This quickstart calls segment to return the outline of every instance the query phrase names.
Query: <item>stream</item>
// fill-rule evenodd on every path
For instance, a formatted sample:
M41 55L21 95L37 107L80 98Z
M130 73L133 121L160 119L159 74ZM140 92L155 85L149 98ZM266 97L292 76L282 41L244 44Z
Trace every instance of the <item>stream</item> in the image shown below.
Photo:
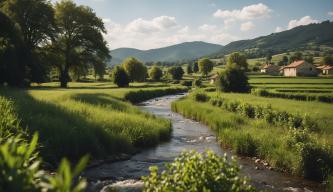
M153 148L147 149L140 152L128 159L116 162L103 164L90 168L85 171L84 175L90 181L88 191L107 191L111 186L121 191L140 191L143 185L139 178L149 174L148 168L153 165L161 167L167 162L171 162L176 157L184 150L195 150L201 152L209 149L220 155L226 154L231 155L231 151L221 148L213 132L206 126L193 120L187 119L180 115L171 111L171 103L184 95L173 95L154 99L141 103L139 107L143 110L151 113L157 116L169 119L172 121L173 132L170 141L161 144ZM283 173L267 169L263 164L256 162L252 159L238 156L237 160L241 168L241 175L250 178L252 184L259 189L266 189L273 192L278 191L304 192L317 191L324 191L319 183L310 181Z

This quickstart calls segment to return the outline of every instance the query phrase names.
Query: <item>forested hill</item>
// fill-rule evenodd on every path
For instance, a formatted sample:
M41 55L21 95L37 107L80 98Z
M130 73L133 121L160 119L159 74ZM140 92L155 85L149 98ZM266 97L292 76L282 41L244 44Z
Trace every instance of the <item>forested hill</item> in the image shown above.
M248 53L253 55L253 57L263 56L268 53L276 53L274 54L285 52L285 51L300 50L307 48L313 49L319 45L324 45L333 46L333 22L326 21L319 24L312 24L304 26L300 26L292 29L277 33L274 33L267 36L262 36L254 39L248 40L243 40L232 42L223 47L220 51L216 54L211 55L211 57L220 57L235 51L244 51Z
M147 50L141 50L129 48L122 48L116 49L111 51L112 58L111 65L122 63L120 62L127 57L131 56L135 57L144 62L156 62L161 61L174 62L184 60L190 60L198 58L206 55L210 55L219 51L223 47L220 45L214 44L197 41L193 42L187 42L166 47L162 48Z

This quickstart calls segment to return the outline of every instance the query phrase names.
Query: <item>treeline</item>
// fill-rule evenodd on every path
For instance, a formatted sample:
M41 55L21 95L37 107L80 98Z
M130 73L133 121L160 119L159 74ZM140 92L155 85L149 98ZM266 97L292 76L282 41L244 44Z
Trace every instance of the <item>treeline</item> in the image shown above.
M70 74L80 75L86 73L92 67L97 75L103 76L105 72L106 64L111 57L106 42L102 36L106 31L102 19L97 17L94 11L90 7L76 5L72 0L63 0L53 4L46 0L7 0L5 1L0 1L0 21L1 25L0 34L0 84L8 84L12 86L28 86L31 82L41 83L49 80L49 74L52 69L56 69L59 75L58 77L62 87L67 87L67 83L71 80Z

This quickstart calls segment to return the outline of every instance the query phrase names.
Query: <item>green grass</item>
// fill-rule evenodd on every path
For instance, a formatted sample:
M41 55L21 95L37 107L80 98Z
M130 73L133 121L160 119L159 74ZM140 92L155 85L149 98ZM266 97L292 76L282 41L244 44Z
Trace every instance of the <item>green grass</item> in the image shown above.
M106 83L69 83L69 89L54 88L54 82L27 90L4 88L0 88L0 94L5 100L13 102L15 113L21 121L20 122L21 126L26 128L29 135L37 131L40 135L40 141L42 145L40 150L43 158L50 162L59 162L60 158L65 156L73 160L76 160L86 154L90 154L95 158L103 158L121 153L132 153L138 148L156 145L156 144L169 138L171 130L171 125L169 121L154 116L140 111L138 108L125 101L125 96L131 91L150 91L151 93L164 91L170 87L157 87L158 84L152 84L152 88L147 84L135 84L134 87L126 88L115 88L114 85Z
M172 104L173 110L182 114L187 117L197 120L206 124L216 132L220 142L225 146L233 149L235 153L248 156L255 156L266 159L270 165L276 168L314 179L319 179L318 175L322 176L328 174L325 172L321 172L321 165L317 165L316 158L324 158L327 166L332 163L332 153L331 149L326 149L321 143L324 139L318 142L319 135L316 133L308 133L304 141L298 141L295 143L303 142L305 148L298 149L297 145L291 144L295 142L294 133L286 127L282 127L269 123L263 119L250 119L237 113L230 112L222 108L214 106L207 102L197 102L188 97ZM231 99L240 97L238 95L230 94ZM303 132L297 132L299 136Z

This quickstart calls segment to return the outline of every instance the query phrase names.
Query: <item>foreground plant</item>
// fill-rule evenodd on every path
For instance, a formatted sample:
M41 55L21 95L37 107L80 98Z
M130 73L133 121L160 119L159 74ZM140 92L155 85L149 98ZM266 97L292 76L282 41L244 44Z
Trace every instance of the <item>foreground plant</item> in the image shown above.
M57 172L52 176L40 168L41 161L36 150L38 143L38 135L35 133L30 143L27 142L19 136L14 137L12 136L7 139L0 139L0 191L36 192L42 191L45 192L80 192L84 190L86 186L86 182L82 179L75 184L74 180L84 168L86 166L88 159L87 157L82 158L81 160L72 172L68 160L63 160Z
M180 192L191 191L217 192L224 191L232 191L236 192L240 191L245 192L256 190L249 184L245 178L239 177L239 168L236 162L233 158L230 162L226 156L221 157L217 155L212 151L208 151L203 154L193 151L183 153L170 164L168 164L166 169L160 175L158 172L158 168L155 166L150 167L150 175L146 177L143 177L144 183L144 192L167 192L176 191Z

